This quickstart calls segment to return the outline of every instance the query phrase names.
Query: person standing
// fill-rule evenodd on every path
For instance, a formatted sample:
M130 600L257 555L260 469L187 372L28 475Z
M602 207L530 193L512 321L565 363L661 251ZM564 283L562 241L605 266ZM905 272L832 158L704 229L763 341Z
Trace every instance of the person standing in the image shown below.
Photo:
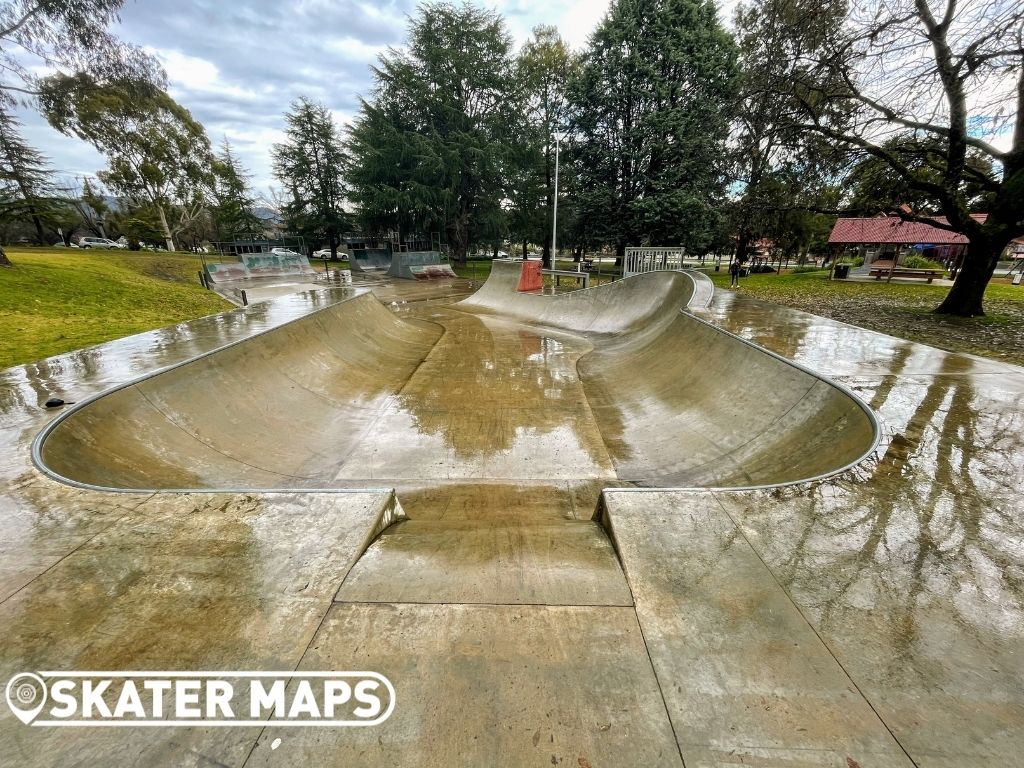
M739 284L740 270L740 263L738 259L733 259L730 264L730 268L729 268L731 279L730 288L734 287L738 288Z

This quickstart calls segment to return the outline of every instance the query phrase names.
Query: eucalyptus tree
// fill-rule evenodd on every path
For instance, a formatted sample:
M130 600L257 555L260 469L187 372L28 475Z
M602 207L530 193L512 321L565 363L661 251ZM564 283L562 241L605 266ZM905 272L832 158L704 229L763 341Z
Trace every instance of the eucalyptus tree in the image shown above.
M138 47L124 43L108 30L116 21L124 0L1 0L0 5L0 104L10 105L19 97L34 97L40 94L41 78L38 72L55 69L66 72L88 74L98 82L127 81L163 85L164 73L154 58Z
M613 243L620 258L628 244L682 244L697 249L705 247L714 228L715 208L725 185L725 146L737 83L737 54L735 42L719 23L712 0L616 0L592 37L580 71L570 85L574 155L580 186L581 213L606 242Z
M101 84L90 76L78 74L73 76L55 75L42 84L40 100L45 115L53 127L62 132L88 141L106 157L108 168L96 175L115 194L150 205L158 219L168 250L174 250L174 230L186 227L199 212L212 185L213 156L205 130L188 111L161 89L132 81ZM169 216L175 206L180 214L173 230Z
M351 162L348 175L352 200L358 205L361 219L399 231L417 230L423 234L443 229L454 260L464 264L471 242L494 242L506 225L509 166L515 156L514 127L522 118L518 110L519 96L515 83L511 39L500 16L493 11L441 2L424 4L410 21L408 46L401 50L389 49L373 70L376 85L370 98L363 101L350 135Z
M345 163L345 150L339 131L327 106L302 97L293 103L285 118L287 126L284 141L273 146L273 172L287 191L287 201L282 212L285 220L293 230L311 237L324 238L328 241L332 260L338 260L337 250L341 234L347 226L348 219L343 208L345 193L342 174Z

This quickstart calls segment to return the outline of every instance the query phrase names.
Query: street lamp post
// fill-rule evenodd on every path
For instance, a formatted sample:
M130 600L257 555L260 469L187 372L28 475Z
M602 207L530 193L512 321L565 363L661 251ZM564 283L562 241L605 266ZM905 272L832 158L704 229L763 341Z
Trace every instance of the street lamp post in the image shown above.
M557 219L558 197L559 175L559 155L560 137L558 133L554 133L555 145L555 172L554 185L553 208L553 225L550 269L556 269L557 240Z

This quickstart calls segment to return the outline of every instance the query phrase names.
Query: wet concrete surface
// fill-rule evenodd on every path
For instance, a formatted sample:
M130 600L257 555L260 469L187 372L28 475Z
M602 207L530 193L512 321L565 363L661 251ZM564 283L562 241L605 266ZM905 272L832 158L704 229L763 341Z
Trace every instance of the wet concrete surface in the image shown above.
M51 392L79 399L305 314L357 291L297 296L0 373L0 572L3 677L31 668L377 669L395 681L401 704L380 729L290 729L276 751L268 743L283 733L269 729L114 729L119 732L25 729L4 710L0 717L0 753L23 765L374 765L537 764L602 765L1012 765L1024 747L1024 622L1021 587L1024 570L1024 370L917 345L722 292L701 317L845 383L881 416L884 439L872 459L832 479L783 488L749 491L612 491L624 466L640 466L614 439L579 379L593 352L581 336L490 316L472 316L448 306L466 285L377 287L395 312L444 329L378 416L403 415L398 452L421 433L433 470L412 477L367 430L362 447L331 469L346 483L396 488L402 512L387 493L100 493L57 484L30 466L28 444L53 414L38 407ZM453 431L452 402L429 388L431 358L438 378L464 401L472 429ZM536 428L522 404L551 394L559 409L534 408ZM786 396L761 379L745 382L759 398ZM573 436L543 453L546 436L567 428Z

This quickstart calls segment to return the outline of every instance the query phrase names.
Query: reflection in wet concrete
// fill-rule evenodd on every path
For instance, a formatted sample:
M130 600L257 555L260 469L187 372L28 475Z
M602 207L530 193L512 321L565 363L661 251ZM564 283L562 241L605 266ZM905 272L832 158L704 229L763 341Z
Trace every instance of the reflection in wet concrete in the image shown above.
M966 356L947 353L796 312L775 310L759 302L733 299L727 311L720 305L711 309L719 323L777 349L787 348L803 361L835 374L877 410L885 435L874 459L840 478L809 486L752 494L715 494L719 504L735 521L862 690L905 749L921 764L996 766L1016 762L1024 720L1024 546L1024 369ZM814 342L793 347L786 339L791 328L805 329Z

